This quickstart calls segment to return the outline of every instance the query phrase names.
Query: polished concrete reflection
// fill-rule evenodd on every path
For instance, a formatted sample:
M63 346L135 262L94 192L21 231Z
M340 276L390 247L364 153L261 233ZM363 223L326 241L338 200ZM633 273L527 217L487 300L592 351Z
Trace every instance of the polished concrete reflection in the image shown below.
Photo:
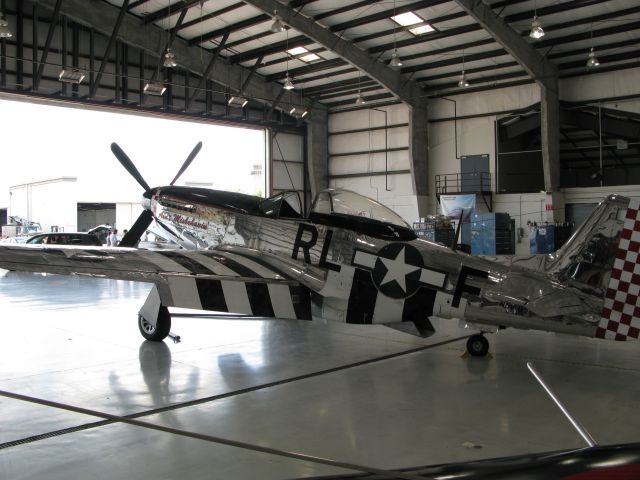
M639 441L640 344L620 344L545 333L509 330L490 336L492 359L464 358L464 331L453 321L437 321L435 337L420 339L387 328L310 322L215 319L192 316L174 317L174 329L184 341L153 344L143 341L137 330L136 313L150 288L146 285L119 281L9 272L0 278L0 323L3 335L0 351L0 390L7 391L120 416L131 415L144 422L267 447L383 469L389 469L583 446L580 438L529 374L524 363L531 360L571 411L601 444ZM124 478L129 479L291 478L348 472L341 468L272 455L115 422L0 396L0 479Z

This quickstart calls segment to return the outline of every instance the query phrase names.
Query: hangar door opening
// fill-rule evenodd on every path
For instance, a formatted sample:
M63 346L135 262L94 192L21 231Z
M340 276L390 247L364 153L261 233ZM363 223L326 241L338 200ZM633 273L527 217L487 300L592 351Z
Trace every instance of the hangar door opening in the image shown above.
M116 222L116 203L78 203L77 214L78 219L77 220L78 231L85 232L95 227L102 225L114 226Z
M129 229L141 211L142 187L122 166L110 150L114 142L127 154L149 186L161 186L169 184L199 141L203 147L174 185L210 188L263 196L268 192L264 174L267 148L266 131L263 127L223 125L212 121L188 121L175 116L152 116L131 111L123 113L109 109L68 108L62 103L30 103L31 99L19 102L0 98L0 108L3 112L0 123L3 134L3 157L11 168L5 169L0 177L0 209L7 208L7 215L16 215L39 223L46 232L54 226L64 226L65 231L86 230L94 225L111 224L119 230ZM28 202L18 202L15 193L12 201L8 192L12 185L31 185L52 184L55 189ZM75 181L63 183L57 180L71 178ZM32 140L37 131L37 141Z

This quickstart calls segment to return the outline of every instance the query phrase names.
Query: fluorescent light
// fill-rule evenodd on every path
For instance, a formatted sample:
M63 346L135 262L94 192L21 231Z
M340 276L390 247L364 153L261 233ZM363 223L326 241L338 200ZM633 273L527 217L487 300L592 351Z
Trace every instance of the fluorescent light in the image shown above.
M418 23L422 23L424 20L414 13L415 12L408 12L397 15L389 17L394 21L400 25L405 26L414 25Z
M82 82L86 75L83 71L78 69L74 68L72 69L64 69L60 71L59 77L59 81L66 83L79 84Z
M228 105L240 107L240 108L245 107L248 102L248 99L242 96L231 96L228 101Z
M292 107L289 112L290 115L295 117L296 118L303 118L308 114L308 110L304 108L300 107Z
M145 85L144 89L144 93L150 95L158 96L162 96L166 90L166 88L164 84L159 82L149 82Z

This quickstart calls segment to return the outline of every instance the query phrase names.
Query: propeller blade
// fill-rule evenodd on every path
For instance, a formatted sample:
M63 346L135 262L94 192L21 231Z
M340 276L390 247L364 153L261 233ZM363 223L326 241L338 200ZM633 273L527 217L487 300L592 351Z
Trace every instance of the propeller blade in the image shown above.
M194 148L185 161L178 172L175 177L171 182L170 185L173 185L189 166L202 148L202 142L200 141Z
M131 228L120 241L119 246L126 247L135 247L153 220L153 213L149 210L143 210L143 211Z
M142 187L145 191L149 191L151 189L142 176L133 163L123 150L115 142L111 144L111 149L113 153L126 170L131 174Z

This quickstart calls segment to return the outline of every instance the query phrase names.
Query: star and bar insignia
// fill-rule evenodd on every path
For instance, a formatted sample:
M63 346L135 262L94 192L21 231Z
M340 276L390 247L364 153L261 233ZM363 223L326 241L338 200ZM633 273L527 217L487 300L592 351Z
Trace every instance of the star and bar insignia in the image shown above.
M392 298L406 298L414 294L420 286L434 287L438 289L444 288L447 276L445 272L425 268L421 253L412 245L399 243L392 243L385 246L376 254L356 249L352 262L353 266L371 271L373 281L378 290L385 295Z

